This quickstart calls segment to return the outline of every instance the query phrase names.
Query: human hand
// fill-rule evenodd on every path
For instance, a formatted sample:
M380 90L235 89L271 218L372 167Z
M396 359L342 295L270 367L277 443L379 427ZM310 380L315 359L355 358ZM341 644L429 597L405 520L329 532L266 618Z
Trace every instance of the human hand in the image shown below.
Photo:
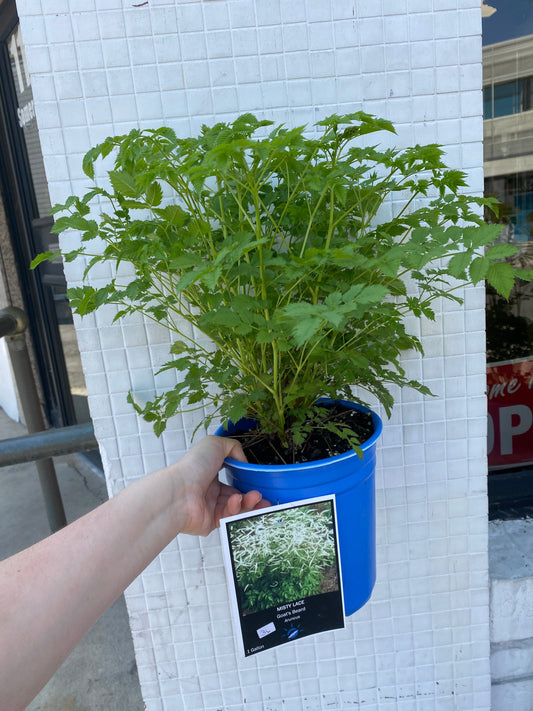
M221 518L268 507L271 503L262 499L260 492L254 490L243 495L235 489L219 481L218 474L223 465L224 459L229 456L236 460L247 462L240 443L230 438L210 435L204 438L188 451L180 461L170 467L176 481L175 502L180 517L184 522L180 529L181 533L206 536L219 525Z

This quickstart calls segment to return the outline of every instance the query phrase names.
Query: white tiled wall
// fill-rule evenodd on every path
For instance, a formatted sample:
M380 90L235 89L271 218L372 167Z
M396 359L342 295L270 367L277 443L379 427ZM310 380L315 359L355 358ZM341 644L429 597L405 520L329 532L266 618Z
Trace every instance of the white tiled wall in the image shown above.
M426 359L406 358L407 369L424 378L437 397L424 399L404 391L383 436L378 465L378 580L372 602L349 619L346 630L304 640L243 660L236 657L217 533L203 541L188 537L175 541L129 589L127 596L144 698L149 711L304 711L328 709L479 711L490 708L484 376L484 295L482 289L468 289L463 307L446 305L436 322L422 325ZM480 0L151 0L17 0L53 203L88 186L81 170L81 156L96 141L139 125L170 125L183 135L197 131L200 125L248 111L292 125L312 122L330 113L364 109L397 122L399 144L436 141L446 145L449 163L468 172L472 190L482 190ZM166 359L168 340L160 328L130 320L113 325L110 310L76 321L96 431L102 447L110 491L116 492L136 476L178 456L187 447L194 422L177 418L159 441L131 410L125 399L129 388L150 391L156 384L152 371ZM80 280L82 265L67 265L70 283Z

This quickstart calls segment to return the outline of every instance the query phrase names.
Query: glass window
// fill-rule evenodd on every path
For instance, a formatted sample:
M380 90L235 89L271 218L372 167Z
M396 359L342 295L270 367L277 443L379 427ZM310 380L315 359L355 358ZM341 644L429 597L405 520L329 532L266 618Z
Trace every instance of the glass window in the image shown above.
M492 87L485 87L483 90L484 112L484 119L489 119L493 117L492 100Z
M87 394L71 311L68 304L65 279L62 264L58 262L43 264L34 274L35 281L39 283L36 293L46 326L43 330L41 352L42 366L50 375L50 391L54 391L55 398L47 413L52 423L71 424L75 421L84 422L90 420L87 402ZM17 240L25 242L29 260L39 251L57 251L57 236L50 231L54 221L50 214L51 207L35 112L33 96L20 29L17 23L5 40L8 58L4 53L0 56L10 60L5 69L12 74L15 101L9 104L10 117L20 126L22 137L16 132L15 139L21 142L19 154L27 158L32 188L25 193L31 205L29 209L23 204L28 213L30 228L28 235L17 234ZM14 184L19 185L28 179L22 173ZM17 193L16 198L22 205L22 200ZM55 412L62 410L61 419Z
M18 105L17 110L18 123L23 130L33 181L39 216L43 218L48 216L51 208L45 171L41 150L32 91L19 24L15 28L7 40L7 45Z
M490 15L485 8L483 23L484 144L485 194L497 197L502 204L499 218L487 216L490 220L497 219L502 228L499 240L517 245L519 253L511 259L514 267L533 270L533 14L528 0L490 0ZM528 282L519 280L507 302L488 287L486 301L489 501L492 516L520 514L522 507L533 504L533 286Z
M515 81L497 85L493 87L493 117L497 117L509 115L520 112L520 81Z
M532 95L533 89L533 77L529 77L522 80L521 95L522 107L522 111L528 111L533 109L533 99Z

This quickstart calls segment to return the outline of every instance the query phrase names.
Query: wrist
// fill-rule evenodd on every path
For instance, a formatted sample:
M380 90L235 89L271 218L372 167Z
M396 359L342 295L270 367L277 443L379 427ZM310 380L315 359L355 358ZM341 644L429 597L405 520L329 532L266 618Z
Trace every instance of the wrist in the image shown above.
M190 493L189 488L186 483L184 467L181 460L166 467L158 472L162 477L164 481L165 498L167 503L165 510L165 514L167 517L167 525L170 530L171 538L176 537L180 533L187 532L191 516L190 511Z

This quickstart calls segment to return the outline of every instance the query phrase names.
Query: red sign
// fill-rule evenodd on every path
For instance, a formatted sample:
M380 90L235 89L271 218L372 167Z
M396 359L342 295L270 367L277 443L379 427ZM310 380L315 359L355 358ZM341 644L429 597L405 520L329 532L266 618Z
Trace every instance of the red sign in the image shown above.
M488 461L489 469L494 469L533 463L533 358L506 362L487 366L488 424Z

